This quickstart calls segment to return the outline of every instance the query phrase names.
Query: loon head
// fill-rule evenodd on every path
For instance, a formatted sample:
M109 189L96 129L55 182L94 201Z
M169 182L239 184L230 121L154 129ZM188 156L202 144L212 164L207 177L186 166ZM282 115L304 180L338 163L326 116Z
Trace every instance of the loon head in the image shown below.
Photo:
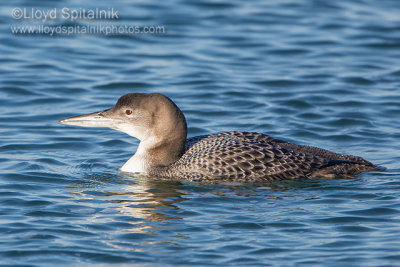
M184 151L187 132L186 120L180 109L176 106L174 102L164 95L157 93L146 94L142 93L132 93L121 96L115 106L109 109L102 111L68 118L60 121L63 124L87 127L106 127L123 132L140 140L140 144L136 153L127 163L131 160L132 169L126 163L122 168L123 171L142 172L146 172L145 169L154 166L166 166L172 164L180 158Z

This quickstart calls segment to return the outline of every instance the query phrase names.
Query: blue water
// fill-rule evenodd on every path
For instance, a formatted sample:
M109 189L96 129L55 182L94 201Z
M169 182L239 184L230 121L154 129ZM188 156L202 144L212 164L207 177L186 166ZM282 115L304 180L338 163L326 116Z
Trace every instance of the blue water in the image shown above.
M0 264L50 266L61 264L80 266L120 264L146 266L400 266L400 247L400 2L396 0L355 0L333 1L304 0L260 1L117 1L99 4L95 1L18 1L0 3ZM356 179L304 180L263 184L223 184L153 181L139 175L127 176L117 170L135 151L138 141L121 133L106 129L70 127L58 124L58 120L111 107L121 95L131 92L161 92L173 99L186 114L190 136L233 130L261 132L293 142L318 146L338 152L358 155L387 168L384 172L364 173ZM78 26L99 25L162 26L166 32L154 34L56 34L12 34L11 26ZM64 7L75 9L113 8L119 11L119 19L79 20L59 19L41 22L37 19L13 19L13 8L60 11Z

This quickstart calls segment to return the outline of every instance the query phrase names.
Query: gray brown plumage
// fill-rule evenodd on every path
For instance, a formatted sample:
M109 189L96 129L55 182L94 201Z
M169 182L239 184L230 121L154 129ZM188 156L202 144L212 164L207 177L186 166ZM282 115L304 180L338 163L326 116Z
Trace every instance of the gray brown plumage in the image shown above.
M335 176L346 176L361 172L378 170L377 166L359 157L339 154L315 147L297 145L270 137L270 136L258 133L242 132L226 132L195 137L187 140L186 151L180 159L170 166L153 168L149 173L150 175L189 180L247 181L252 182L282 180L300 178L331 178Z
M167 97L161 94L142 94L136 93L122 96L114 107L107 110L65 119L61 123L73 125L93 127L107 127L124 132L141 140L136 153L122 166L121 170L127 172L140 172L155 177L178 180L185 180L248 181L252 182L321 177L328 178L339 176L350 176L357 173L368 171L380 170L380 168L359 157L348 155L343 155L315 147L298 145L273 138L265 134L244 132L227 132L194 137L186 140L187 127L185 117L178 107Z

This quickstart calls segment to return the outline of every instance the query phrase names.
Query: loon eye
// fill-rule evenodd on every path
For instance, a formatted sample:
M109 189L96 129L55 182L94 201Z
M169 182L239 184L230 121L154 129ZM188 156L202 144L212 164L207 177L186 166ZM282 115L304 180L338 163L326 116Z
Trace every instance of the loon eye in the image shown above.
M128 109L125 111L126 115L130 115L134 112L132 110Z

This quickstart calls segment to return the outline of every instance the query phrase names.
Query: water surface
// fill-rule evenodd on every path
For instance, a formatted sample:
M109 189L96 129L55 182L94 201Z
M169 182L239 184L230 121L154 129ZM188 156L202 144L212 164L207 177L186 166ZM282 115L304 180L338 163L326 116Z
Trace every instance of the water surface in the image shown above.
M334 2L312 0L294 1L170 1L163 3L152 1L114 1L112 6L91 1L19 1L1 4L0 15L0 233L0 262L6 264L49 266L63 264L84 266L118 264L148 266L228 265L237 266L398 266L400 262L400 129L399 125L400 105L400 4L396 1L353 0ZM117 170L135 151L138 141L113 130L70 127L57 124L62 118L110 108L121 95L130 92L161 92L173 99L186 115L190 136L233 130L262 132L285 140L322 147L338 152L358 155L387 168L385 172L365 173L356 179L304 180L263 184L222 184L154 181L138 175L127 176ZM46 21L43 25L85 26L95 25L163 26L167 32L159 34L89 34L83 35L11 34L11 26L41 25L37 20L15 19L11 16L13 9L23 7L44 10L68 8L113 8L119 11L119 19L110 20Z

